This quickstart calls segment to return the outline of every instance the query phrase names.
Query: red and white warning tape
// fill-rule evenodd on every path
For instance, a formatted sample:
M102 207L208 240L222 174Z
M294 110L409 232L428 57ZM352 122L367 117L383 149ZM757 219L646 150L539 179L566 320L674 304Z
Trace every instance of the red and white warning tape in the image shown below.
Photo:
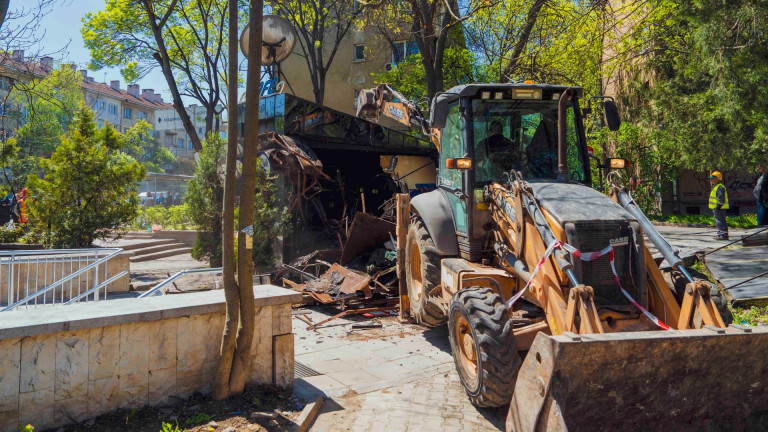
M534 270L529 281L523 289L507 301L507 305L510 309L514 303L526 292L534 278L551 254L557 249L562 249L566 250L584 261L591 261L607 254L609 255L610 263L614 278L621 291L626 298L657 326L664 330L670 330L670 327L656 317L644 308L636 301L632 297L622 286L615 267L614 261L615 255L613 247L609 246L598 252L582 252L573 246L557 240L550 244L546 251Z

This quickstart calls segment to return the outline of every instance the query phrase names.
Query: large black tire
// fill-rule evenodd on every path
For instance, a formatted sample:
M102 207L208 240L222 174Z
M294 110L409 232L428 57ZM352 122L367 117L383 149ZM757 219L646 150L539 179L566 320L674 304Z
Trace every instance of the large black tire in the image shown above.
M422 220L417 217L409 227L406 242L406 282L408 293L411 313L417 322L429 327L438 327L447 321L445 305L438 288L440 284L440 257L436 247Z
M508 309L499 295L493 289L482 287L472 287L459 291L451 301L449 312L449 327L451 348L458 373L467 394L474 405L482 407L495 407L502 406L510 402L515 385L516 377L522 361L517 352L512 323L508 315Z

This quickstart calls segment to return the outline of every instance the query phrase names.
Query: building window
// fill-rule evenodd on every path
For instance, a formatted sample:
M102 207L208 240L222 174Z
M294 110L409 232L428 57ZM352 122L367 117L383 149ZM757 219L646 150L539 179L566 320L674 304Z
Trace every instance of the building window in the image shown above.
M132 110L129 108L124 108L123 111L123 117L129 119L133 118L132 117Z
M138 112L137 113L137 118L140 120L145 120L147 119L147 115L146 112L140 111Z
M177 138L177 146L180 148L184 148L184 139L182 138Z
M112 115L117 115L117 106L112 104L110 104L109 107L109 114Z
M188 149L190 150L194 149L194 147L192 141L193 140L189 140L188 145Z
M99 109L102 113L105 108L106 104L104 101L103 101L99 101L98 104Z
M8 78L4 77L0 77L0 90L10 90L10 81Z
M415 41L406 42L405 41L394 42L393 46L392 63L394 64L398 64L406 60L409 56L414 55L419 53L418 46Z
M99 119L98 122L98 128L100 129L104 127L105 125L105 124L103 119Z
M354 61L364 61L365 59L365 48L364 44L355 44L354 47Z

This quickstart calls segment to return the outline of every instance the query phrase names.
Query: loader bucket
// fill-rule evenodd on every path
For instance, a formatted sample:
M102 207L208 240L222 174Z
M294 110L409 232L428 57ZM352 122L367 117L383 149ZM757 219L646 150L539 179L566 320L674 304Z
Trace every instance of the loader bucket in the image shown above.
M567 334L556 336L538 334L520 369L506 423L506 431L597 431L766 430L768 426L768 330L763 327L748 328L732 326L725 329L612 333L583 335Z

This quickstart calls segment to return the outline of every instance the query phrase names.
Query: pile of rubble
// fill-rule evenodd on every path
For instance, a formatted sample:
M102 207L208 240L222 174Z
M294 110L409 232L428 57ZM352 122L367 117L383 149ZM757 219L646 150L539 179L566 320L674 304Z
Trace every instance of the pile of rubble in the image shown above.
M302 293L309 302L337 305L343 311L339 316L355 313L367 313L390 310L398 306L398 280L396 270L395 223L359 211L355 216L351 225L346 231L342 249L319 250L293 260L290 264L283 264L273 276L273 280ZM321 323L309 323L311 328Z

